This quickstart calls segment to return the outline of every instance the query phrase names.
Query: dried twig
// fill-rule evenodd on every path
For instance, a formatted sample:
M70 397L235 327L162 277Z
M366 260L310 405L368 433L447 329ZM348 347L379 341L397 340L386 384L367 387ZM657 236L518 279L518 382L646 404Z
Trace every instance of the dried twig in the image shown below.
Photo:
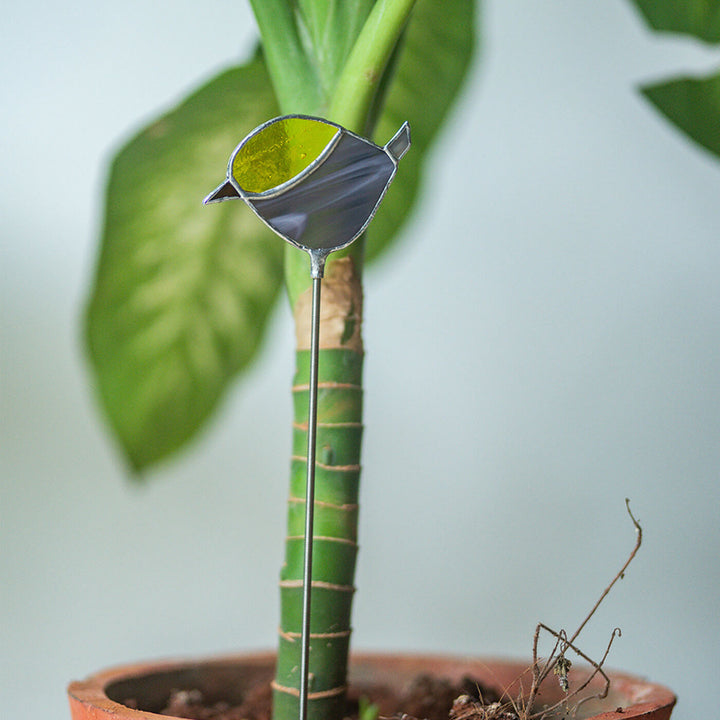
M615 638L621 635L619 627L613 630L605 652L600 662L595 662L576 646L575 642L584 628L617 582L624 577L625 572L635 557L642 543L642 528L632 513L628 499L626 498L626 508L636 531L636 542L626 561L601 594L592 608L569 639L564 629L557 632L542 623L537 624L533 644L533 682L525 705L529 713L525 715L527 720L543 717L564 704L569 707L571 700L579 695L599 673L605 681L603 690L596 694L580 699L575 703L574 709L591 698L603 698L607 696L610 680L602 668ZM562 688L567 694L563 700L536 713L531 713L541 685L552 671L557 675ZM571 650L578 656L591 665L592 671L583 682L568 695L569 687L567 672L571 663L566 657L567 650ZM542 630L556 638L555 645L547 660L542 665L538 657L538 639Z
M580 705L592 699L601 699L607 696L610 684L610 680L603 667L615 638L622 634L619 628L614 628L601 660L596 662L577 646L576 641L580 634L618 580L622 579L628 567L635 557L642 543L642 529L630 510L629 500L626 498L626 508L637 533L636 542L626 561L599 597L597 601L570 638L564 630L556 631L543 623L537 623L533 639L533 661L528 671L533 679L527 696L523 691L521 677L516 680L521 689L518 697L514 700L506 689L499 702L487 705L473 703L474 713L463 714L462 720L505 720L514 716L515 720L543 720L564 705L567 712L573 714ZM542 684L551 673L555 674L565 695L561 700L538 711L533 711ZM570 682L568 672L572 664L566 655L570 651L589 664L592 670L570 693ZM543 631L555 638L555 643L547 659L540 659L538 653L539 636ZM604 679L603 689L589 696L579 697L598 674Z

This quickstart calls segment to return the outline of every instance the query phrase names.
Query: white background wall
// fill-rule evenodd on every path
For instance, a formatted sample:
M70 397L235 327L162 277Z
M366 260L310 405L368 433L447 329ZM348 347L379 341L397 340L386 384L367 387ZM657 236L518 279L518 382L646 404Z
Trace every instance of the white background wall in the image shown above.
M528 657L536 622L573 629L621 563L635 539L622 502L629 495L647 536L636 563L586 632L583 648L598 657L613 626L624 629L610 663L671 685L680 695L677 719L710 715L719 659L720 359L720 164L672 130L632 89L640 81L717 67L718 54L691 41L651 35L625 0L602 2L498 0L485 4L484 46L461 104L432 162L434 177L405 241L367 276L367 380L361 549L354 625L356 646ZM231 395L214 425L190 453L154 474L147 486L131 486L97 415L80 344L79 318L95 255L105 162L130 129L248 50L255 29L246 4L219 0L207 3L14 3L3 10L0 134L2 424L0 526L0 698L8 718L67 718L64 683L107 665L162 656L201 655L273 645L277 610L275 583L281 558L289 443L292 343L287 308L279 309L261 361Z

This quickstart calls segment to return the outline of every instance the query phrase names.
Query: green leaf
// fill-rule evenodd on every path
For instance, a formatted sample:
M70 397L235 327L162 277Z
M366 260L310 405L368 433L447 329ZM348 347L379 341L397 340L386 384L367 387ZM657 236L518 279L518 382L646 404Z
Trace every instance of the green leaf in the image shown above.
M297 113L313 114L322 103L322 89L318 79L317 69L308 54L298 24L298 18L292 3L287 0L249 0L262 37L263 48L268 70L275 90L275 95L284 114Z
M113 161L109 180L102 247L86 318L86 338L99 396L130 465L138 471L175 451L197 432L216 406L228 384L254 357L282 282L283 245L240 201L202 206L202 198L224 180L229 155L241 139L257 125L278 113L264 64L259 54L247 65L224 72L191 95L181 105L146 128L121 149Z
M469 67L475 44L475 2L471 0L447 0L441 3L430 0L418 0L405 33L398 62L374 136L376 142L382 146L391 138L405 120L410 122L412 146L401 162L396 176L367 232L366 259L375 259L394 242L417 201L423 170L429 151L450 109L457 98Z
M307 38L308 51L314 58L326 99L330 96L350 52L376 0L296 0Z
M358 714L359 720L378 720L380 714L378 705L371 702L367 696L360 696L358 703Z
M641 87L643 94L674 124L695 141L720 158L720 73L704 78L685 77Z
M326 115L328 105L339 75L375 0L250 0L261 34L269 71L281 109L285 114L298 113Z
M720 0L632 0L654 30L673 32L692 35L708 43L715 43L720 42Z

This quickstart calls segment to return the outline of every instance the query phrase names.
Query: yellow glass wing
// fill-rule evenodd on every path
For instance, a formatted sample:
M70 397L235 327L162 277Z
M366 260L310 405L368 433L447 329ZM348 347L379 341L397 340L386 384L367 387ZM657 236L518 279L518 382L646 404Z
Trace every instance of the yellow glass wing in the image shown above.
M324 150L339 130L336 126L315 119L299 117L288 117L269 124L247 140L239 150L232 163L232 176L244 191L252 193L261 193L294 178L311 164Z

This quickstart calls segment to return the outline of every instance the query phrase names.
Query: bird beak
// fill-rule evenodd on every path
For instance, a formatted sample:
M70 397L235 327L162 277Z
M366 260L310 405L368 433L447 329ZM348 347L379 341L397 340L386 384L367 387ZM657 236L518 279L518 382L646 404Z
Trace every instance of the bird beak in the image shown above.
M223 183L206 197L205 197L202 204L208 204L214 202L218 202L234 198L239 198L240 196L229 180L227 180Z

